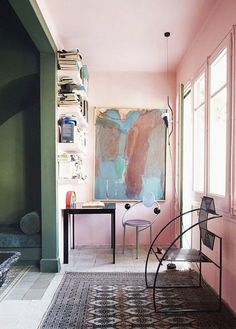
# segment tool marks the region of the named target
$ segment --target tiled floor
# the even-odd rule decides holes
[[[99,272],[144,272],[145,257],[147,253],[147,249],[141,249],[139,259],[135,259],[135,250],[132,246],[127,248],[123,256],[121,248],[117,248],[116,255],[116,264],[112,264],[112,252],[110,248],[102,246],[98,247],[83,247],[70,251],[70,260],[68,265],[63,265],[61,272],[56,274],[40,273],[38,269],[34,268],[30,268],[21,279],[11,290],[7,295],[0,303],[0,329],[36,329],[48,307],[61,280],[65,271],[71,271],[86,272],[90,271]],[[149,270],[155,270],[156,266],[156,262],[152,256],[153,261]],[[166,269],[165,265],[161,268]]]

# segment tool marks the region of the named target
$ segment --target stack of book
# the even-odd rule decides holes
[[[74,93],[59,93],[57,99],[58,106],[67,106],[80,105],[81,99],[80,95],[78,95]]]
[[[58,106],[63,106],[80,105],[82,100],[81,101],[81,97],[79,94],[81,87],[80,85],[75,83],[73,79],[73,78],[66,76],[62,76],[59,78],[58,85],[59,87],[57,100]]]
[[[70,84],[72,83],[73,84],[75,83],[73,79],[74,78],[72,78],[69,76],[61,76],[60,78],[59,76],[58,85],[59,86]]]
[[[80,69],[82,65],[81,60],[82,62],[82,57],[77,48],[76,50],[66,51],[67,50],[58,51],[58,69],[65,70],[76,70]]]
[[[103,202],[99,201],[90,201],[88,202],[84,202],[82,205],[83,208],[101,208],[105,207],[105,204]]]

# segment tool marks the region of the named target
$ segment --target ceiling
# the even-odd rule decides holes
[[[101,71],[105,72],[120,71],[166,72],[167,68],[167,40],[164,36],[164,32],[169,31],[171,34],[168,40],[168,72],[175,71],[178,64],[186,50],[191,44],[194,37],[201,27],[218,0],[37,0],[48,25],[55,28],[54,34],[57,44],[62,44],[66,51],[77,47],[83,56],[85,62],[91,71]]]

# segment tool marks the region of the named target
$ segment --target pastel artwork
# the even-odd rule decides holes
[[[142,199],[143,194],[150,192],[154,193],[156,199],[161,200],[165,199],[165,189],[166,133],[161,117],[162,111],[157,109],[148,110],[144,109],[107,109],[103,108],[96,110],[96,117],[95,136],[96,140],[95,149],[95,198],[106,200],[137,200]]]

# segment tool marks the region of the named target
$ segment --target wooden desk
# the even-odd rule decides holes
[[[64,257],[63,262],[64,264],[68,264],[69,260],[69,254],[68,249],[69,249],[68,245],[69,241],[69,232],[68,228],[69,220],[69,215],[72,215],[72,229],[73,233],[72,244],[72,248],[74,248],[74,223],[75,215],[86,214],[110,214],[111,216],[111,247],[113,250],[113,264],[115,264],[115,214],[116,204],[114,203],[105,203],[105,207],[99,208],[82,208],[82,204],[79,204],[76,208],[72,208],[62,209],[63,219],[63,225],[64,245],[63,243],[64,249]]]

